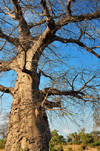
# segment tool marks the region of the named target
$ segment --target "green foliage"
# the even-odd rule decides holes
[[[0,141],[0,149],[3,149],[5,146],[4,140],[2,138]]]
[[[63,147],[61,146],[57,148],[57,151],[64,151]]]
[[[58,135],[58,131],[56,130],[55,130],[51,132],[51,135],[52,137],[49,143],[49,151],[57,151],[55,150],[59,151],[63,151],[63,147],[61,146],[56,149],[55,148],[56,145],[65,145],[66,144],[66,140],[65,139],[62,135]]]
[[[49,145],[49,151],[64,151],[62,146],[58,147],[57,147],[54,145]]]
[[[20,149],[21,151],[25,151],[25,149],[21,148]]]
[[[70,147],[66,149],[68,150],[66,151],[72,151],[74,150]]]
[[[66,144],[66,140],[65,139],[62,135],[58,135],[58,131],[57,130],[53,130],[55,131],[52,131],[51,135],[52,137],[49,143],[49,145],[62,145]]]
[[[70,134],[70,136],[67,136],[68,141],[68,145],[70,141],[71,142],[73,143],[70,144],[74,143],[72,144],[80,144],[80,136],[81,135],[77,134],[77,132]],[[73,140],[73,142],[71,141]]]
[[[67,137],[68,144],[71,143],[72,143],[72,138],[71,137],[67,135],[66,137]]]
[[[92,135],[87,133],[88,134],[85,134],[81,135],[81,139],[82,143],[87,144],[95,142],[94,141],[94,137]]]
[[[58,151],[55,149],[55,145],[53,145],[49,143],[49,151]]]
[[[100,142],[96,141],[90,145],[92,146],[90,147],[100,146]]]

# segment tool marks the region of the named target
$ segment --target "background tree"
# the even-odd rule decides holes
[[[8,126],[9,116],[10,116],[9,112],[7,112],[1,116],[0,119],[0,135],[4,141],[6,141],[8,130]]]
[[[1,138],[5,140],[6,136],[7,136],[8,124],[9,123],[2,123],[4,124],[0,124],[0,136],[3,137]]]
[[[100,11],[100,1],[96,0],[67,0],[69,1],[61,0],[40,0],[36,1],[26,0],[0,0],[0,16],[1,14],[0,23],[0,43],[1,47],[0,49],[1,53],[0,60],[0,70],[1,76],[6,72],[11,70],[15,71],[17,75],[15,87],[5,87],[4,85],[0,85],[1,96],[5,93],[9,93],[13,98],[8,128],[8,134],[5,151],[18,151],[21,149],[28,151],[44,151],[48,150],[48,145],[51,138],[46,111],[47,110],[59,109],[58,113],[72,119],[74,122],[76,116],[72,116],[77,114],[77,118],[80,117],[81,113],[80,107],[88,106],[88,110],[92,109],[94,110],[98,105],[98,109],[100,108],[99,103],[100,98],[99,96],[100,88],[99,67],[98,62],[100,57],[99,53],[100,45],[100,29],[99,25]],[[87,67],[83,58],[86,53],[92,54],[95,65]],[[79,50],[83,56],[77,54]],[[77,63],[74,59],[76,55]],[[44,85],[42,85],[42,80],[44,80]],[[92,62],[91,65],[94,65]]]

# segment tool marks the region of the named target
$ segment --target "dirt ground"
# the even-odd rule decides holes
[[[64,151],[67,151],[65,150],[70,147],[74,150],[72,151],[77,151],[80,147],[82,145],[65,145],[64,147],[63,145]],[[83,151],[97,151],[97,149],[95,148],[86,147],[88,148]]]
[[[64,151],[67,151],[65,150],[70,147],[74,150],[72,151],[77,151],[80,147],[80,145],[65,145],[64,147],[63,145]],[[83,151],[97,151],[97,149],[95,148],[86,147],[88,148]],[[0,149],[0,151],[5,151],[2,149]]]

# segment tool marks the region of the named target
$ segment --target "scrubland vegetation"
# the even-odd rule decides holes
[[[51,140],[49,144],[49,151],[74,151],[73,148],[71,148],[71,145],[79,145],[78,150],[76,151],[82,151],[86,149],[88,149],[88,147],[94,148],[97,147],[97,150],[100,151],[100,132],[98,131],[94,131],[90,133],[86,133],[85,134],[84,129],[82,129],[81,132],[77,133],[77,132],[70,134],[67,136],[66,135],[66,140],[62,135],[58,135],[58,131],[56,130],[52,131],[52,136]],[[70,147],[67,147],[67,148],[64,146],[69,146],[70,144]]]
[[[96,151],[100,151],[100,132],[98,131],[94,131],[90,133],[85,133],[83,128],[79,133],[75,132],[76,133],[72,133],[66,136],[66,138],[65,138],[61,135],[59,135],[57,130],[52,131],[51,133],[52,137],[49,143],[49,151],[76,151],[75,146],[76,144],[77,150],[78,151],[83,151],[87,149],[88,151],[88,148],[95,148],[98,150]],[[1,139],[0,142],[0,151],[4,151],[1,149],[4,149],[5,143],[3,139]],[[74,147],[71,147],[72,146]]]

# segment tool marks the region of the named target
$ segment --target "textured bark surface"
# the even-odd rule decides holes
[[[20,151],[18,150],[23,149],[26,151],[37,151],[48,150],[48,144],[51,137],[50,136],[50,131],[49,129],[47,117],[44,109],[39,108],[38,104],[41,102],[41,99],[39,95],[39,91],[36,92],[33,92],[32,85],[32,80],[31,76],[21,72],[17,75],[17,80],[15,88],[14,100],[13,101],[11,110],[9,123],[8,128],[8,134],[7,141],[5,149],[5,151]]]
[[[49,128],[48,121],[45,110],[44,106],[42,105],[43,97],[39,89],[40,77],[39,73],[37,73],[37,67],[39,58],[46,45],[48,44],[50,40],[46,41],[47,35],[51,32],[47,29],[40,37],[37,42],[32,42],[34,41],[31,35],[27,34],[28,33],[21,34],[20,43],[20,44],[18,48],[19,52],[17,57],[13,61],[13,67],[17,73],[17,78],[15,88],[12,95],[13,95],[13,101],[11,109],[10,118],[8,128],[8,133],[7,142],[5,147],[5,151],[18,151],[22,150],[29,151],[44,151],[48,150],[48,145],[51,138],[51,136]],[[42,48],[43,42],[47,43]]]

